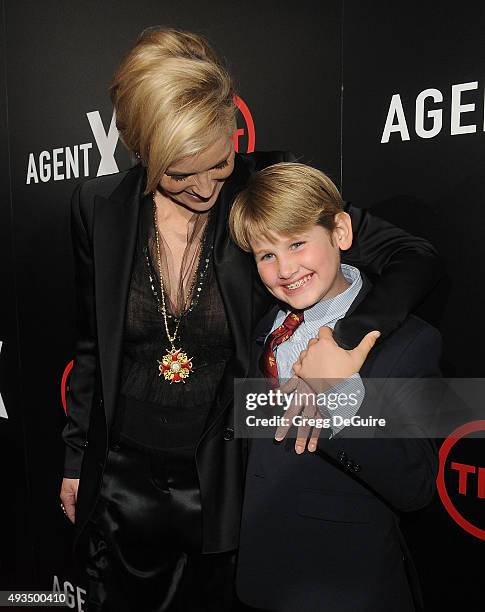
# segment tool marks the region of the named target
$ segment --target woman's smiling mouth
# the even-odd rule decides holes
[[[195,201],[202,203],[204,203],[209,202],[214,195],[216,190],[214,190],[210,196],[206,198],[186,191],[183,192]]]

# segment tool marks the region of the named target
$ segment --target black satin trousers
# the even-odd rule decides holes
[[[204,611],[225,612],[244,609],[236,600],[234,592],[235,551],[216,554],[201,554],[201,521],[200,498],[193,449],[178,449],[162,450],[145,447],[119,433],[110,449],[99,498],[88,526],[87,549],[88,612],[200,612]]]

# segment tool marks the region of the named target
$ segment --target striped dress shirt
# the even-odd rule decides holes
[[[307,346],[310,339],[318,337],[320,327],[327,326],[333,329],[338,320],[344,317],[353,302],[362,288],[362,279],[358,268],[345,264],[341,264],[342,273],[349,284],[347,289],[333,298],[321,301],[304,311],[304,321],[289,339],[277,347],[275,355],[277,362],[280,383],[293,376],[292,367],[300,354]],[[344,418],[350,418],[358,412],[365,395],[364,385],[359,374],[355,374],[350,378],[343,381],[331,389],[326,393],[355,393],[357,400],[356,405],[339,406],[330,412],[324,408],[320,408],[323,418],[332,415],[338,415]],[[282,324],[290,309],[281,309],[277,314],[270,333]],[[333,435],[337,434],[344,427],[332,427]]]

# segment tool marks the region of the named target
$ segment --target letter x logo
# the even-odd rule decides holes
[[[101,157],[100,164],[97,172],[97,176],[101,176],[118,172],[118,167],[114,155],[118,141],[119,133],[116,127],[115,113],[113,113],[108,133],[105,131],[99,111],[87,112],[87,117]]]
[[[8,420],[8,415],[0,392],[0,418],[7,418]],[[4,342],[0,341],[0,354],[1,352],[3,343]]]

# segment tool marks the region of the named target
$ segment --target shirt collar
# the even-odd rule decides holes
[[[322,300],[313,306],[305,310],[305,323],[310,333],[316,335],[321,326],[327,325],[333,328],[337,321],[345,316],[348,310],[362,288],[362,278],[358,269],[352,266],[345,264],[341,264],[341,271],[345,278],[350,284],[346,290],[334,297],[326,300]]]

